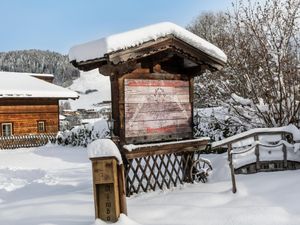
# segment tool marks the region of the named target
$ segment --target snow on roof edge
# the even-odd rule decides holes
[[[5,73],[18,74],[27,75],[35,77],[54,77],[54,76],[53,74],[43,73],[36,73],[22,72],[18,72],[4,71],[0,70],[0,73]]]
[[[169,22],[163,22],[144,27],[113,35],[96,40],[74,46],[70,48],[69,53],[69,61],[75,61],[79,62],[86,61],[103,58],[107,54],[121,50],[124,50],[129,48],[138,46],[148,41],[155,40],[165,37],[169,35],[172,35],[209,55],[225,63],[227,62],[227,57],[225,53],[220,49],[214,45],[196,35],[185,29],[173,23]]]
[[[75,92],[70,90],[48,82],[40,79],[34,76],[36,74],[32,73],[10,72],[6,72],[0,71],[0,98],[51,98],[66,99],[70,98],[75,99],[80,96]]]
[[[45,74],[35,73],[37,74],[33,73],[28,73],[29,75],[37,77],[54,77],[54,75],[52,74]]]

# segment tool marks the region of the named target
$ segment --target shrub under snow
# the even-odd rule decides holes
[[[223,139],[245,131],[252,128],[245,125],[241,125],[237,119],[237,118],[229,114],[228,108],[222,107],[213,107],[211,108],[200,108],[195,110],[194,121],[194,132],[195,137],[209,137],[213,141],[218,141]]]
[[[60,132],[57,137],[57,143],[61,145],[65,145],[82,146],[86,147],[87,145],[93,141],[98,139],[107,138],[109,135],[109,129],[106,120],[102,119],[100,119],[95,122],[84,125],[77,126],[71,129],[72,130],[67,130],[63,132]]]

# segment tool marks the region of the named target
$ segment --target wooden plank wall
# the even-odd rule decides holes
[[[0,99],[0,137],[2,134],[2,128],[1,123],[13,123],[13,135],[34,134],[38,134],[37,127],[37,121],[45,121],[46,131],[45,133],[56,133],[59,128],[59,122],[58,118],[59,112],[58,99]]]
[[[134,140],[136,138],[141,142],[140,137],[144,137],[145,142],[149,141],[174,140],[174,139],[189,138],[192,132],[191,125],[191,116],[190,87],[189,81],[179,80],[158,80],[136,79],[124,79],[125,105],[125,137]]]

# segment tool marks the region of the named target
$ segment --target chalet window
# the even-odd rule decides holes
[[[12,123],[4,123],[0,124],[2,125],[2,136],[11,136],[12,134]]]
[[[38,121],[37,126],[38,132],[45,132],[46,128],[45,130],[45,121]]]

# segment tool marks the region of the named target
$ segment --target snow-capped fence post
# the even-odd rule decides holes
[[[119,150],[113,142],[109,139],[100,139],[91,143],[88,147],[88,151],[89,157],[92,162],[93,187],[94,193],[94,197],[95,217],[105,221],[112,222],[116,222],[120,216],[121,213],[127,214],[125,183],[124,172],[124,168]]]

